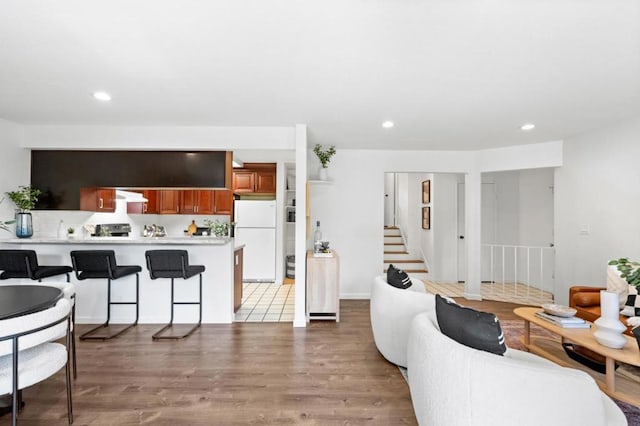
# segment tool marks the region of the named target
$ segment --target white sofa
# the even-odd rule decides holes
[[[370,302],[370,316],[375,344],[382,355],[389,361],[397,365],[407,367],[407,343],[412,319],[416,314],[427,311],[435,311],[435,296],[426,292],[424,285],[420,280],[412,280],[412,285],[407,289],[400,289],[387,284],[385,276],[378,276],[374,278]]]
[[[437,325],[436,315],[435,311],[417,315],[412,323],[408,345],[408,372],[410,391],[417,420],[420,425],[477,426],[528,426],[553,425],[572,426],[627,425],[626,418],[618,406],[600,390],[592,378],[587,374],[578,370],[561,367],[545,359],[526,352],[510,349],[502,356],[470,348],[458,343],[441,333]]]

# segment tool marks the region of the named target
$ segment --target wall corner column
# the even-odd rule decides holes
[[[468,172],[465,176],[465,244],[467,265],[466,266],[466,277],[464,297],[470,300],[482,300],[481,291],[481,192],[482,194],[481,174],[478,170]]]
[[[297,124],[295,127],[295,147],[296,169],[296,212],[295,235],[295,311],[293,327],[306,327],[307,323],[306,302],[306,229],[307,173],[307,126],[303,124]]]

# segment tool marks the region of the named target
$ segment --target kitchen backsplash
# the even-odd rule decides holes
[[[182,215],[126,214],[126,200],[116,200],[116,211],[112,213],[99,213],[82,211],[38,210],[32,212],[34,232],[34,236],[45,237],[54,237],[58,235],[60,220],[64,221],[64,230],[72,226],[75,230],[75,238],[81,238],[90,236],[83,229],[83,225],[92,225],[108,223],[131,223],[132,231],[129,236],[138,237],[142,235],[143,226],[153,224],[164,226],[168,237],[174,237],[183,236],[185,231],[193,219],[198,226],[203,226],[206,219],[228,223],[231,218],[227,215]],[[1,232],[0,238],[15,238],[15,233]]]

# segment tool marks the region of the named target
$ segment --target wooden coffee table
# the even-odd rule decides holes
[[[622,349],[612,349],[598,343],[592,333],[593,329],[582,329],[562,328],[536,316],[536,312],[541,312],[542,308],[526,307],[514,308],[514,313],[524,320],[525,330],[521,341],[529,351],[546,358],[561,365],[582,370],[590,374],[596,381],[601,389],[607,394],[612,397],[635,405],[640,406],[640,383],[615,373],[615,361],[626,364],[640,367],[640,352],[636,340],[626,335],[627,342]],[[566,354],[557,340],[541,337],[531,338],[530,333],[530,323],[532,323],[559,336],[562,342],[568,341],[577,344],[603,356],[606,360],[606,374],[603,375],[570,359]]]

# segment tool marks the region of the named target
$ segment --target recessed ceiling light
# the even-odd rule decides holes
[[[394,127],[394,123],[391,121],[386,121],[382,123],[382,127],[388,129],[392,128]]]
[[[530,131],[534,129],[535,127],[536,126],[532,123],[527,123],[521,126],[521,130],[526,131]]]
[[[111,95],[106,92],[103,91],[93,92],[93,97],[98,100],[103,101],[110,101],[111,99]]]

